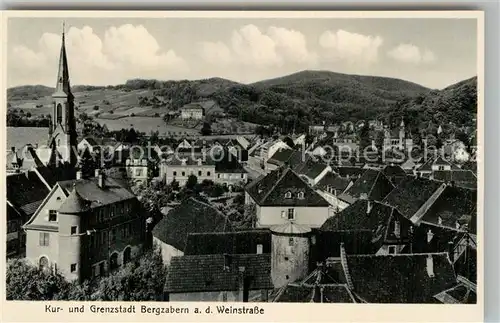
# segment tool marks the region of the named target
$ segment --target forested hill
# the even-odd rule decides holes
[[[417,129],[435,128],[439,126],[451,123],[457,126],[464,126],[475,127],[475,122],[477,111],[477,77],[473,77],[449,86],[441,90],[434,90],[424,95],[420,95],[416,97],[399,101],[390,108],[385,115],[390,120],[392,124],[396,124],[403,117],[412,129]]]
[[[138,98],[145,96],[162,96],[166,109],[175,110],[188,103],[203,100],[214,100],[230,115],[244,121],[279,127],[284,131],[305,131],[308,125],[323,122],[333,123],[350,120],[371,119],[383,117],[393,119],[404,116],[423,122],[435,120],[448,120],[459,123],[467,123],[476,107],[476,78],[469,79],[441,90],[432,90],[411,82],[392,78],[343,74],[325,71],[303,71],[291,75],[250,84],[243,84],[220,78],[212,78],[201,80],[164,81],[135,79],[121,85],[101,87],[91,86],[74,86],[73,91],[77,97],[86,97],[87,102],[91,100],[92,91],[99,92],[99,97],[109,89],[115,91],[126,92],[130,102],[139,102]],[[40,86],[26,86],[8,89],[8,100],[32,100],[52,94],[52,88]],[[111,99],[107,109],[123,108],[123,102],[116,106]],[[131,96],[138,97],[132,101]]]

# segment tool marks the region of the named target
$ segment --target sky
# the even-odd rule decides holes
[[[243,83],[249,83],[306,70],[327,70],[340,73],[394,77],[417,83],[430,88],[439,89],[477,75],[477,23],[475,19],[461,18],[415,18],[409,19],[383,18],[317,18],[313,19],[279,18],[268,19],[193,18],[64,18],[71,85],[116,85],[135,78],[171,80],[220,77]],[[7,87],[38,84],[55,87],[61,39],[62,18],[9,18],[7,26]]]

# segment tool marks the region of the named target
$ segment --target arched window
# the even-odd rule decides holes
[[[118,255],[117,253],[113,253],[110,258],[110,269],[112,270],[118,268],[119,264],[118,263]]]
[[[291,198],[292,195],[291,192],[289,192],[289,191],[285,193],[285,198]]]
[[[49,262],[47,257],[43,256],[39,259],[39,269],[44,271],[49,269]]]
[[[123,264],[125,264],[129,262],[131,258],[131,249],[130,247],[126,247],[123,253]]]
[[[62,122],[62,106],[63,105],[59,104],[57,106],[56,112],[56,116],[57,124],[61,124]]]
[[[298,199],[304,199],[304,192],[299,192],[297,195]]]

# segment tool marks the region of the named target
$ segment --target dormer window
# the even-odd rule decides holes
[[[300,192],[297,194],[297,198],[300,199],[304,199],[304,192]]]
[[[291,191],[290,193],[289,191],[285,193],[285,198],[290,199],[292,196]]]

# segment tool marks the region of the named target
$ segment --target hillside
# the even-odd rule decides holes
[[[477,76],[449,86],[441,90],[435,90],[423,95],[410,99],[404,99],[391,106],[385,115],[393,124],[399,122],[403,116],[411,128],[420,129],[435,128],[440,125],[451,124],[458,126],[475,127],[475,120],[477,112]]]
[[[435,120],[449,120],[460,124],[467,123],[476,107],[476,79],[472,78],[440,90],[431,90],[414,83],[392,78],[343,74],[325,71],[303,71],[286,76],[246,85],[221,78],[213,78],[201,80],[164,81],[135,79],[121,85],[101,87],[89,86],[73,86],[78,112],[96,116],[104,122],[119,121],[120,125],[134,125],[138,117],[144,118],[140,123],[147,128],[148,118],[158,118],[191,102],[215,102],[217,107],[213,112],[222,110],[237,120],[278,127],[285,131],[304,131],[311,124],[324,122],[355,121],[362,119],[384,117],[392,121],[403,116],[423,123]],[[11,109],[22,109],[34,115],[46,114],[50,112],[52,88],[40,86],[25,86],[8,89],[8,99]]]

